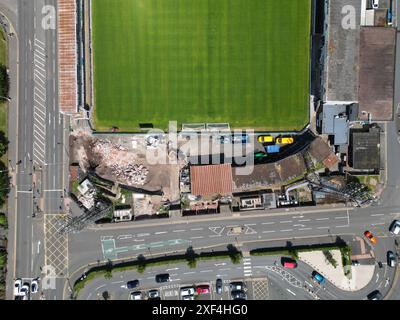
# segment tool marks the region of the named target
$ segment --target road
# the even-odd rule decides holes
[[[14,255],[12,270],[12,278],[20,277],[24,279],[30,279],[40,276],[40,269],[45,264],[44,247],[44,214],[50,214],[59,213],[63,192],[62,169],[64,142],[63,120],[59,113],[58,107],[57,60],[57,30],[43,27],[42,20],[49,12],[43,9],[49,5],[56,8],[56,0],[20,0],[11,4],[7,1],[3,0],[2,5],[12,13],[17,41],[16,48],[11,54],[18,57],[18,63],[10,78],[15,79],[16,91],[11,93],[12,100],[16,103],[15,109],[16,113],[9,114],[10,164],[16,185],[10,198],[15,200],[9,209],[9,216],[16,219],[10,222],[11,226],[10,230],[15,236],[10,246]],[[8,298],[12,298],[10,287],[7,293]],[[36,216],[31,215],[35,212]]]

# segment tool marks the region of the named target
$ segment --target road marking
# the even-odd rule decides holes
[[[185,232],[187,230],[174,230],[171,232]]]
[[[334,227],[339,228],[350,227],[348,225],[344,225],[340,226],[336,226]]]
[[[114,281],[116,282],[112,282],[112,284],[123,283],[125,281]]]
[[[230,268],[223,268],[219,269],[219,271],[227,271],[232,269]]]
[[[189,230],[193,231],[199,231],[204,229],[202,228],[193,228]]]
[[[193,237],[190,237],[190,239],[201,239],[205,237],[202,236],[197,236]]]
[[[38,255],[40,251],[40,247],[41,241],[39,241],[37,247],[37,253]]]
[[[204,273],[213,272],[213,270],[202,270],[199,272]]]
[[[288,292],[295,296],[297,295],[289,289],[286,289]]]
[[[162,231],[160,232],[155,232],[156,235],[169,233],[166,231]]]
[[[331,227],[317,227],[317,229],[329,229]]]
[[[265,231],[261,232],[265,234],[266,233],[273,233],[276,231],[272,230],[270,231]]]
[[[318,218],[314,220],[322,221],[325,220],[329,220],[329,218]]]
[[[121,235],[116,238],[120,240],[128,239],[132,238],[132,235]]]
[[[289,232],[294,230],[292,229],[283,229],[285,230],[280,230],[280,232]]]
[[[373,226],[382,225],[386,224],[382,222],[383,223],[378,223],[370,224]]]
[[[294,222],[291,220],[287,220],[289,221],[280,221],[280,223],[283,223],[281,224],[286,223],[290,223]]]
[[[347,216],[343,217],[336,217],[333,219],[347,219]]]
[[[298,230],[304,231],[306,230],[310,230],[313,228],[299,228]]]
[[[244,266],[243,269],[251,269],[253,267],[251,266]]]
[[[151,234],[149,233],[140,233],[136,235],[138,236],[136,237],[141,237],[148,236]]]
[[[97,291],[101,288],[107,286],[104,284],[96,288],[96,292]]]
[[[195,274],[195,272],[187,272],[182,274],[186,275],[191,274]]]
[[[224,266],[227,264],[225,263],[218,263],[214,265],[217,267],[220,266]]]
[[[274,223],[276,222],[266,222],[264,223],[261,224],[263,225],[276,224]]]
[[[306,222],[311,220],[309,219],[304,219],[300,220],[297,221],[301,222]]]
[[[384,214],[371,214],[371,216],[384,216]]]
[[[245,262],[242,264],[247,265],[251,264],[251,262]]]
[[[211,238],[216,237],[221,237],[221,235],[210,235],[209,237]]]
[[[314,287],[309,283],[310,282],[305,281],[306,284],[312,288]]]

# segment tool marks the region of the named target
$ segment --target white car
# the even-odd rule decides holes
[[[399,235],[400,231],[400,221],[398,220],[394,220],[391,225],[389,229],[390,232],[395,235]]]
[[[20,294],[20,292],[22,284],[22,280],[19,278],[18,277],[15,281],[14,286],[14,296],[19,296]]]
[[[183,287],[185,288],[181,288],[180,292],[183,300],[192,300],[191,296],[192,297],[193,297],[195,293],[195,289],[192,287]]]
[[[34,278],[31,282],[31,293],[37,293],[38,291],[38,279],[36,278],[35,280]]]
[[[20,290],[20,294],[18,295],[23,296],[27,296],[29,292],[29,287],[30,289],[29,283],[24,283]]]
[[[379,7],[379,0],[372,0],[372,5],[373,9],[378,9]]]
[[[134,292],[131,292],[130,296],[130,300],[143,300],[143,296],[142,292],[138,291]]]

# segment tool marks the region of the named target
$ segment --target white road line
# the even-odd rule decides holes
[[[194,237],[190,237],[190,239],[201,239],[205,237],[202,236],[198,236]]]
[[[306,230],[310,230],[313,228],[299,228],[298,230],[304,231]]]
[[[155,232],[156,235],[169,233],[166,231],[162,231],[160,232]]]
[[[140,233],[136,235],[138,236],[136,237],[141,237],[148,236],[151,234],[149,233]]]
[[[186,275],[191,274],[195,274],[195,272],[187,272],[182,274]]]
[[[297,295],[292,291],[290,289],[286,289],[288,292],[295,296]]]
[[[175,271],[180,269],[177,267],[174,268],[166,269],[166,271]]]
[[[334,227],[339,228],[350,227],[348,225],[344,225],[340,226],[336,226]]]
[[[262,223],[262,225],[266,225],[275,224],[275,222],[266,222]]]
[[[185,232],[187,230],[174,230],[171,232]]]
[[[95,289],[96,291],[100,289],[101,288],[107,286],[104,284],[100,286]]]
[[[242,263],[245,265],[249,265],[250,264],[251,266],[251,262],[246,262]]]
[[[318,218],[314,220],[322,221],[325,220],[329,220],[329,218]]]
[[[329,229],[331,227],[317,227],[317,229]]]
[[[280,230],[280,232],[289,232],[294,230],[292,229],[283,229],[285,230]]]
[[[211,235],[208,237],[212,238],[217,237],[221,237],[221,235]]]
[[[311,220],[309,219],[304,219],[300,220],[297,221],[301,222],[306,222]]]
[[[271,231],[265,231],[261,232],[265,234],[266,233],[272,233],[276,232],[273,230],[269,230]]]
[[[123,283],[125,281],[114,281],[116,282],[112,282],[112,284]]]
[[[373,225],[371,226],[383,225],[386,223],[375,223],[370,225]]]
[[[222,268],[217,271],[227,271],[232,269],[230,268]]]
[[[251,269],[253,267],[251,266],[244,266],[243,269]]]
[[[202,228],[193,228],[189,230],[193,231],[199,231],[204,229]]]
[[[290,223],[294,222],[291,220],[287,220],[289,221],[280,221],[280,223],[283,223],[281,224],[286,223]]]
[[[204,273],[213,272],[213,270],[202,270],[199,272]]]
[[[347,216],[343,217],[334,217],[334,219],[347,219]]]
[[[384,214],[371,214],[371,216],[384,216]]]

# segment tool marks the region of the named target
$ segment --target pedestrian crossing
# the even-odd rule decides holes
[[[42,165],[45,163],[46,149],[46,118],[47,114],[46,103],[46,69],[45,71],[46,64],[45,43],[35,37],[33,46],[34,52],[34,75],[33,79],[34,85],[33,99],[34,103],[33,118],[33,162],[38,165]]]
[[[252,271],[251,258],[247,257],[245,258],[243,258],[243,267],[244,275],[245,277],[249,277],[252,276]]]

